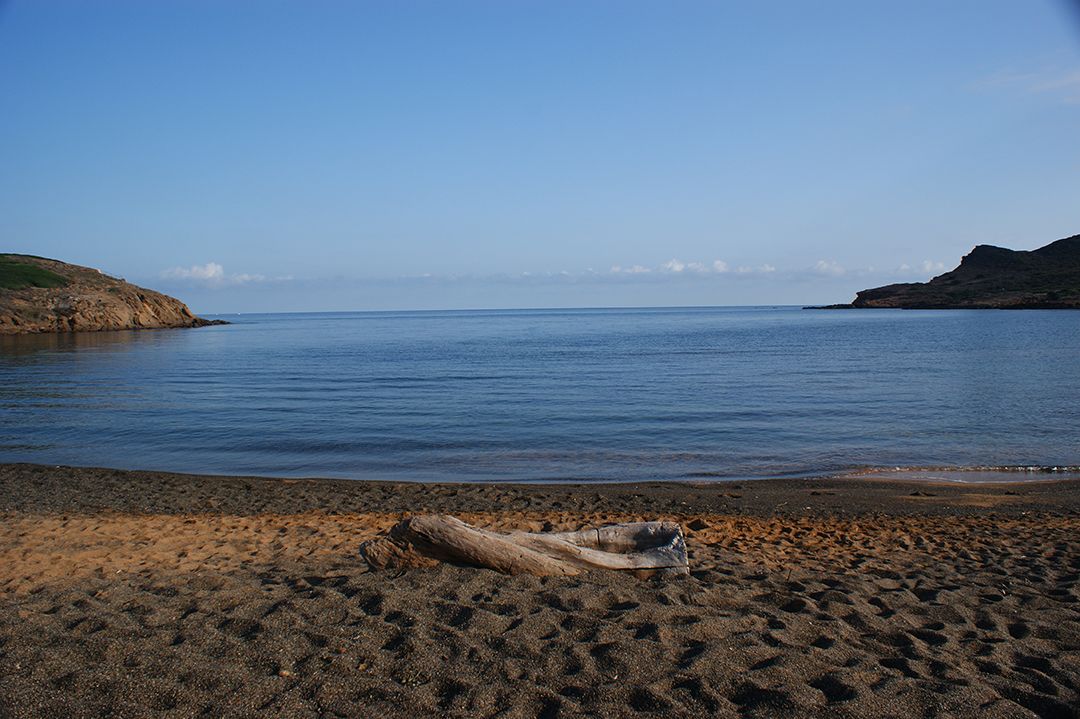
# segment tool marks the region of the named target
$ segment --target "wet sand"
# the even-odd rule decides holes
[[[0,464],[0,717],[168,716],[376,716],[545,717],[603,716],[982,717],[1076,717],[1080,693],[1080,481],[960,485],[853,479],[585,486],[441,485],[214,477]],[[492,529],[565,530],[636,519],[673,519],[687,530],[692,576],[647,581],[607,571],[567,578],[506,577],[489,571],[448,566],[397,573],[367,572],[357,545],[411,512],[445,512]]]

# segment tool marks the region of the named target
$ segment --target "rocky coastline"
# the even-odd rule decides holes
[[[1019,251],[988,245],[979,245],[964,257],[957,268],[923,283],[899,283],[860,291],[851,303],[831,305],[812,309],[898,308],[903,309],[1080,309],[1080,235],[1073,235],[1032,251]]]
[[[0,334],[23,334],[196,327],[228,323],[220,320],[209,320],[196,316],[183,302],[167,295],[137,286],[94,269],[30,255],[0,254]]]

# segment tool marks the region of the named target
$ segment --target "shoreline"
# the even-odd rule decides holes
[[[823,477],[631,482],[527,482],[442,482],[304,477],[238,476],[20,463],[0,463],[0,512],[100,511],[150,511],[174,513],[209,511],[373,511],[409,512],[459,510],[466,511],[491,502],[493,496],[512,496],[541,504],[555,502],[583,513],[600,501],[630,512],[652,510],[678,514],[738,512],[761,513],[795,511],[790,500],[799,497],[798,512],[853,514],[880,511],[903,515],[913,497],[928,486],[940,491],[931,511],[945,513],[962,506],[975,506],[971,497],[993,497],[998,506],[1021,506],[1058,512],[1070,507],[1080,514],[1080,477],[1039,473],[1039,478],[1008,481],[967,482],[920,477],[879,477],[875,471]],[[438,497],[461,497],[460,501],[446,504]],[[980,474],[981,468],[956,472]]]
[[[0,463],[0,715],[18,717],[265,715],[577,717],[586,715],[858,717],[1069,717],[1080,700],[1080,480],[968,484],[849,479],[613,484],[430,484],[344,480],[242,478]],[[564,531],[636,519],[675,519],[686,531],[691,575],[680,579],[642,580],[615,571],[544,579],[446,565],[400,572],[370,572],[357,553],[359,544],[411,513],[444,512],[493,530]]]
[[[822,481],[856,481],[961,484],[980,485],[1080,481],[1080,465],[971,465],[856,466],[848,469],[750,475],[725,475],[713,472],[700,472],[653,479],[560,477],[503,479],[468,477],[456,479],[432,479],[416,476],[361,477],[329,474],[323,475],[225,473],[86,465],[72,465],[22,461],[0,462],[0,470],[17,467],[32,470],[52,470],[106,472],[201,478],[295,481],[349,482],[383,484],[454,485],[498,485],[532,487],[594,487],[610,485],[650,485],[693,486],[714,484],[788,482],[792,483]]]

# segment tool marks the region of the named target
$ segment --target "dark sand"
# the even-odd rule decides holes
[[[0,717],[194,716],[489,717],[657,716],[904,717],[1077,717],[1080,696],[1080,481],[979,485],[944,485],[847,479],[688,485],[526,486],[434,485],[223,478],[0,464]],[[688,531],[692,576],[660,581],[604,572],[569,578],[507,577],[485,570],[449,567],[371,574],[357,555],[357,545],[410,512],[446,512],[491,529],[563,530],[640,518],[680,520]]]

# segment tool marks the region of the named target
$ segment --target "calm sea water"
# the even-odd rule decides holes
[[[623,481],[796,476],[886,466],[1080,465],[1080,313],[973,311],[810,311],[793,308],[695,308],[687,309],[486,311],[243,315],[228,318],[233,325],[197,329],[0,338],[0,460],[213,473],[431,480]]]

